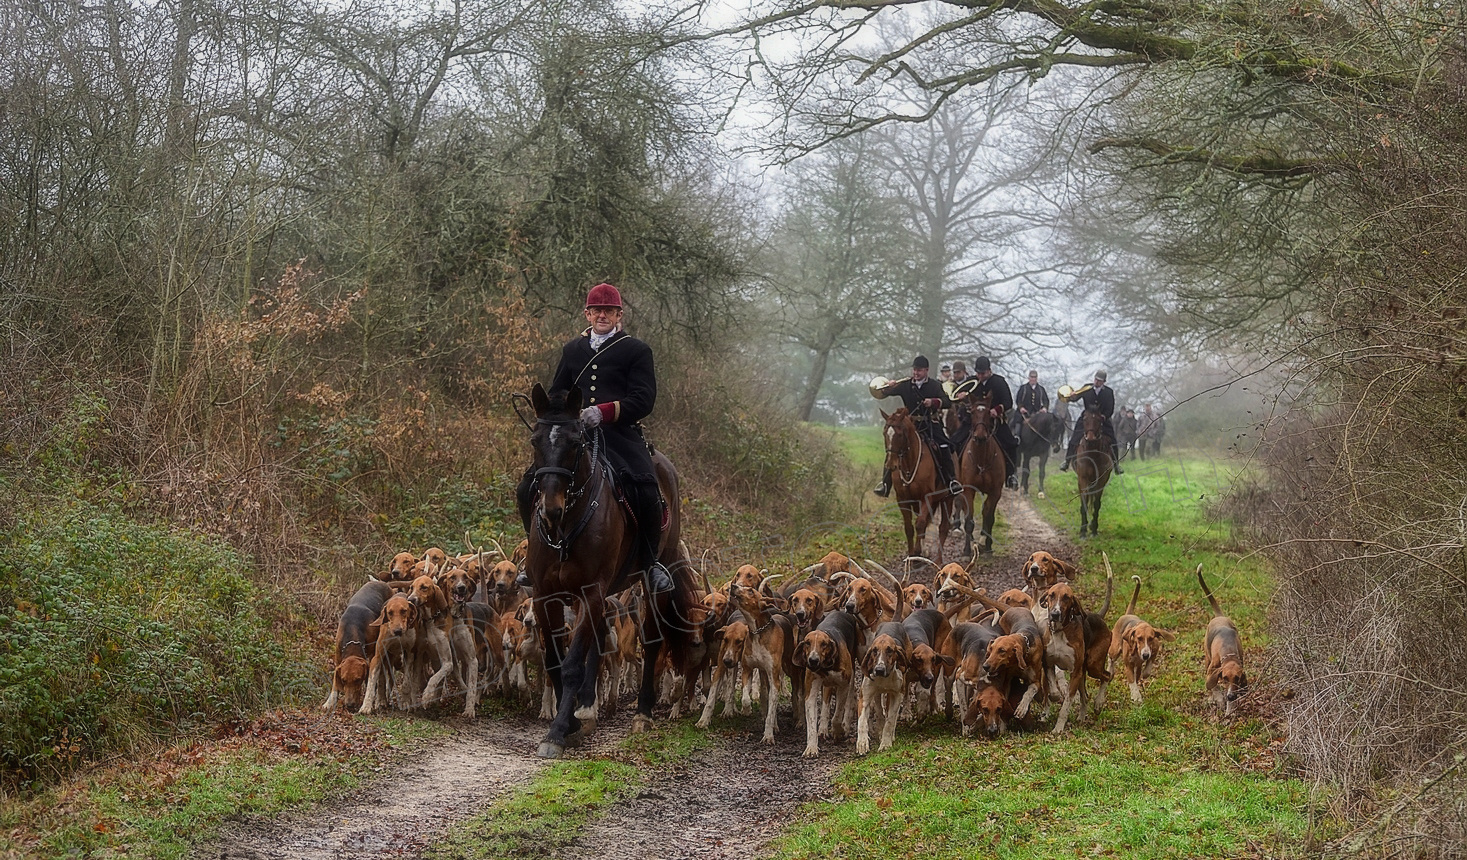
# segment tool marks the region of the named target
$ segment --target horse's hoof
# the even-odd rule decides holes
[[[641,734],[649,732],[652,727],[652,718],[642,714],[637,714],[632,721],[631,734]]]
[[[1042,491],[1036,494],[1038,499],[1044,499],[1046,498],[1046,494]]]
[[[551,759],[558,759],[563,755],[565,746],[547,740],[541,742],[537,750],[537,754],[540,758]]]

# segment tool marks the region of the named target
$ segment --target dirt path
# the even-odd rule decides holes
[[[451,824],[473,815],[514,786],[530,780],[543,764],[534,755],[534,743],[543,732],[526,721],[479,721],[463,724],[453,735],[426,743],[421,753],[398,764],[351,799],[301,813],[267,821],[249,820],[226,826],[219,842],[194,856],[234,860],[324,860],[416,856]]]
[[[428,742],[418,754],[347,801],[268,821],[246,820],[227,828],[221,840],[195,857],[223,860],[360,860],[418,856],[454,823],[477,813],[512,788],[530,781],[544,763],[533,755],[544,724],[532,719],[482,719],[460,725],[452,736]],[[753,732],[714,729],[714,744],[681,763],[654,774],[637,795],[611,808],[558,856],[615,860],[677,860],[681,858],[745,858],[757,855],[801,803],[827,795],[835,769],[852,754],[850,741],[809,762],[802,758],[803,734],[796,735],[787,704],[781,712],[778,744],[762,746]],[[1000,504],[1008,535],[993,556],[980,559],[974,578],[992,591],[1019,584],[1021,561],[1041,547],[1072,558],[1072,548],[1022,497],[1006,496]],[[631,717],[624,711],[603,722],[588,746],[572,755],[594,756],[626,738]],[[961,558],[963,535],[955,530],[945,551],[949,558]]]

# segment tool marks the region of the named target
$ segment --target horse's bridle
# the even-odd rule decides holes
[[[558,466],[543,466],[535,470],[532,477],[532,487],[536,496],[539,492],[538,487],[543,476],[553,475],[565,478],[567,482],[566,497],[566,511],[571,511],[584,495],[589,495],[590,499],[576,525],[567,534],[562,525],[559,543],[555,541],[547,531],[539,512],[539,504],[535,505],[533,517],[535,526],[541,540],[547,547],[557,551],[562,562],[567,559],[571,546],[589,523],[600,503],[596,496],[602,477],[600,462],[600,453],[602,434],[599,428],[594,428],[591,435],[589,475],[586,482],[578,489],[574,486],[575,471]],[[564,419],[536,418],[536,424],[553,426],[580,425],[579,418]],[[584,453],[587,444],[583,441],[576,445]]]
[[[914,421],[913,428],[914,434],[917,438],[917,446],[918,450],[916,462],[909,476],[904,476],[899,464],[894,470],[895,474],[901,479],[904,486],[908,486],[914,481],[922,460],[922,453],[927,445],[920,431],[916,429]],[[908,441],[908,448],[898,455],[898,464],[905,457],[906,451],[910,449],[910,441],[903,430],[904,441]],[[897,454],[888,449],[887,454]]]

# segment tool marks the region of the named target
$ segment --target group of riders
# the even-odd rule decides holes
[[[932,450],[940,476],[954,497],[964,492],[954,464],[954,452],[962,452],[972,432],[972,403],[986,403],[994,420],[993,435],[1004,455],[1007,487],[1018,488],[1019,432],[1025,422],[1050,412],[1050,395],[1039,382],[1037,370],[1029,370],[1027,382],[1014,394],[1004,376],[994,373],[989,356],[974,357],[971,376],[962,360],[943,367],[943,382],[931,377],[929,360],[920,354],[913,359],[910,378],[871,387],[874,397],[899,396],[916,428]],[[1059,403],[1080,402],[1086,410],[1097,410],[1104,418],[1104,433],[1112,440],[1113,470],[1121,475],[1119,446],[1111,418],[1116,405],[1114,391],[1106,385],[1107,371],[1096,370],[1092,383],[1059,398]],[[1069,469],[1074,459],[1080,436],[1072,433],[1061,472]],[[891,491],[891,472],[886,468],[874,493],[885,498]]]
[[[638,537],[630,570],[647,571],[648,585],[656,592],[672,586],[666,570],[656,563],[664,509],[649,449],[639,422],[652,413],[658,389],[651,347],[622,330],[623,305],[620,290],[607,282],[590,289],[585,306],[586,330],[563,346],[550,393],[580,389],[580,423],[598,433]],[[994,419],[994,435],[1005,456],[1007,486],[1017,487],[1020,424],[1051,411],[1050,397],[1033,369],[1015,395],[1005,377],[995,373],[987,355],[974,358],[971,373],[964,361],[953,362],[949,380],[931,378],[929,360],[920,354],[913,359],[911,377],[872,390],[873,395],[899,397],[933,453],[944,483],[955,496],[962,492],[954,463],[954,451],[961,452],[972,431],[971,403],[986,403]],[[1085,409],[1098,411],[1104,418],[1104,431],[1112,441],[1115,473],[1120,473],[1120,452],[1112,420],[1116,399],[1104,369],[1095,371],[1092,384],[1059,399],[1059,403],[1080,401]],[[538,471],[532,464],[517,488],[517,503],[527,533],[531,530]],[[1062,472],[1071,466],[1078,446],[1079,434],[1071,434]],[[891,490],[891,475],[887,470],[875,492],[885,497]]]

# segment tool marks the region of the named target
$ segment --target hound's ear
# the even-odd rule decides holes
[[[1125,642],[1134,645],[1137,637],[1137,629],[1133,627],[1125,631],[1121,638]]]
[[[532,386],[530,398],[533,408],[537,417],[543,417],[549,410],[549,401],[548,396],[543,386],[538,381]]]
[[[1245,689],[1249,687],[1249,682],[1248,678],[1245,674],[1241,674],[1239,681],[1239,687]]]
[[[1078,568],[1072,564],[1055,558],[1055,563],[1066,579],[1073,580],[1077,578]]]
[[[445,590],[435,584],[432,603],[435,611],[441,611],[447,609],[449,605],[446,595]]]
[[[872,648],[867,651],[860,663],[861,670],[868,674],[873,669],[877,655],[876,649]]]
[[[937,660],[945,667],[951,669],[955,664],[955,659],[949,655],[938,655]]]
[[[419,611],[419,607],[418,604],[409,602],[409,608],[410,612],[409,617],[409,626],[416,624]]]
[[[1177,637],[1176,633],[1169,631],[1157,629],[1156,632],[1159,637],[1168,642],[1175,641]]]
[[[1016,650],[1018,665],[1021,670],[1027,671],[1026,649],[1022,647],[1018,647]]]

